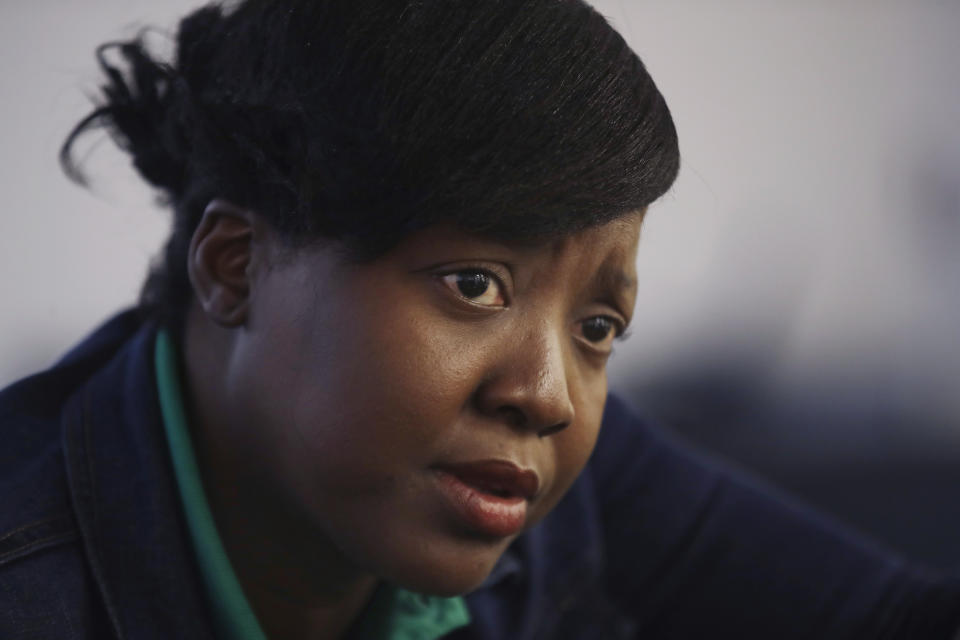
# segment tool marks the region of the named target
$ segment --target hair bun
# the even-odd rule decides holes
[[[175,106],[178,79],[174,70],[168,65],[153,59],[147,51],[141,34],[135,40],[106,43],[98,47],[96,55],[101,69],[106,77],[106,82],[101,85],[102,104],[77,124],[66,140],[61,150],[61,162],[68,176],[80,183],[86,183],[85,177],[72,158],[70,149],[78,136],[92,129],[104,127],[120,147],[130,153],[135,167],[147,182],[166,191],[174,198],[180,194],[185,182],[186,151],[178,123],[182,110]],[[122,60],[118,63],[111,62],[107,56],[114,51],[118,52]]]

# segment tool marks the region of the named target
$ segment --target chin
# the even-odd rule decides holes
[[[410,591],[432,596],[449,597],[463,595],[472,591],[479,587],[490,573],[495,563],[488,565],[470,567],[446,566],[432,568],[420,567],[408,574],[398,575],[390,581]]]
[[[382,570],[375,572],[382,578],[407,590],[433,596],[448,597],[466,594],[478,588],[488,576],[512,538],[496,540],[459,540],[451,544],[424,541],[416,553],[404,553],[400,559],[392,562],[388,558],[381,566]]]

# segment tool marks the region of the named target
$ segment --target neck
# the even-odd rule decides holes
[[[268,453],[257,451],[256,438],[244,438],[255,425],[247,424],[249,415],[228,390],[230,354],[235,330],[215,326],[195,307],[188,313],[182,348],[184,385],[191,432],[205,491],[220,536],[243,590],[268,637],[340,638],[358,616],[376,588],[376,579],[349,562],[316,525],[308,522],[286,498],[283,489],[274,485],[268,473],[261,473],[259,463]]]

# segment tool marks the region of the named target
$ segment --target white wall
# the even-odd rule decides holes
[[[0,386],[49,363],[108,314],[134,300],[148,263],[161,241],[167,225],[165,214],[152,207],[152,194],[141,185],[125,158],[103,139],[89,159],[94,190],[77,188],[62,175],[57,164],[58,148],[71,128],[91,107],[86,95],[93,92],[99,79],[93,55],[94,47],[107,40],[134,35],[143,24],[172,25],[174,18],[195,3],[182,0],[102,0],[83,2],[68,0],[10,0],[0,3],[0,187],[4,206],[0,222]]]
[[[960,4],[947,2],[636,2],[596,1],[644,60],[672,108],[680,134],[683,166],[676,188],[648,215],[640,255],[641,290],[634,336],[612,360],[614,386],[628,379],[649,380],[678,367],[695,367],[703,353],[759,352],[773,390],[816,383],[874,385],[953,418],[960,418],[960,335],[960,251],[960,55]],[[0,385],[46,364],[110,312],[133,301],[149,260],[165,234],[166,218],[110,143],[100,144],[90,156],[94,192],[76,188],[60,175],[55,156],[63,137],[89,106],[84,96],[98,79],[91,51],[100,41],[134,34],[139,23],[168,26],[195,2],[132,0],[61,1],[37,0],[0,3],[0,71],[2,75],[0,177],[5,206],[0,222]]]
[[[795,387],[849,386],[861,392],[902,395],[904,402],[950,417],[960,434],[960,251],[960,4],[949,2],[723,2],[654,3],[605,0],[596,3],[634,46],[670,103],[680,134],[683,168],[673,192],[650,212],[640,253],[641,291],[637,329],[613,365],[614,377],[656,378],[666,369],[696,365],[702,354],[747,351],[759,353],[772,393]]]

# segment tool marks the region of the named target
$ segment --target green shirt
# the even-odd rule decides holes
[[[155,346],[155,367],[162,416],[187,525],[207,596],[210,602],[218,637],[222,640],[266,640],[266,636],[245,596],[221,541],[205,495],[199,470],[190,437],[177,369],[176,350],[170,337],[165,331],[159,331]],[[470,624],[469,614],[462,598],[443,598],[416,594],[381,583],[357,624],[359,637],[375,640],[434,640],[453,630]]]

